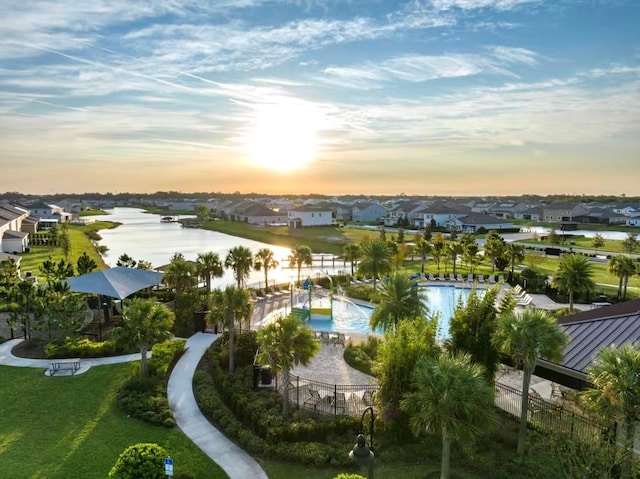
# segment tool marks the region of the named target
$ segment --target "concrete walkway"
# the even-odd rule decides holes
[[[267,475],[255,460],[226,437],[212,425],[208,421],[202,414],[195,400],[192,385],[192,377],[201,358],[209,346],[217,339],[219,335],[198,333],[188,339],[185,353],[174,367],[168,383],[167,393],[169,404],[177,424],[183,432],[189,438],[227,473],[231,479],[268,479]]]

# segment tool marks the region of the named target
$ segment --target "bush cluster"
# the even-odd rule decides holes
[[[348,346],[344,352],[344,359],[348,365],[352,367],[357,370],[369,375],[372,375],[372,360],[370,356],[361,348],[357,346]]]
[[[155,344],[152,348],[152,357],[148,360],[149,371],[151,375],[156,376],[163,379],[166,378],[173,367],[185,351],[186,340],[182,339]]]
[[[114,466],[109,473],[109,479],[162,479],[165,477],[164,472],[164,458],[168,456],[167,451],[163,448],[156,444],[150,443],[139,443],[125,449],[118,458]]]
[[[127,415],[144,421],[152,424],[171,428],[175,426],[175,422],[167,400],[166,391],[166,385],[162,379],[155,377],[138,377],[128,380],[118,393],[117,398],[117,402],[120,409]]]
[[[349,297],[364,301],[368,301],[371,302],[374,291],[371,286],[365,285],[352,285],[344,288],[345,295]]]
[[[92,341],[87,338],[77,338],[69,337],[61,344],[51,343],[45,346],[44,350],[47,358],[67,358],[76,357],[85,358],[111,356],[119,352],[114,341],[109,340],[101,342],[96,342]]]

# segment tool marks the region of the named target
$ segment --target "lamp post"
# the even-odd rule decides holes
[[[368,470],[367,479],[373,479],[373,468],[374,454],[369,448],[366,444],[366,440],[363,434],[359,434],[357,437],[357,442],[353,449],[349,454],[350,459],[351,459],[359,465],[368,465]]]

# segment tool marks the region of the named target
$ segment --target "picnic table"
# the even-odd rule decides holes
[[[71,371],[71,375],[73,375],[80,369],[81,363],[81,358],[71,358],[69,359],[59,359],[51,361],[51,367],[49,370],[49,375],[52,376],[58,372],[63,371]]]

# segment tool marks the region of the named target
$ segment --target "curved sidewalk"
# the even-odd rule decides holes
[[[202,414],[195,400],[192,385],[192,377],[201,358],[209,346],[217,339],[219,335],[204,333],[198,333],[188,338],[185,353],[174,367],[168,383],[167,393],[169,404],[177,424],[184,434],[188,437],[226,472],[231,479],[268,479],[266,473],[254,459],[231,441],[213,426],[209,422]]]

